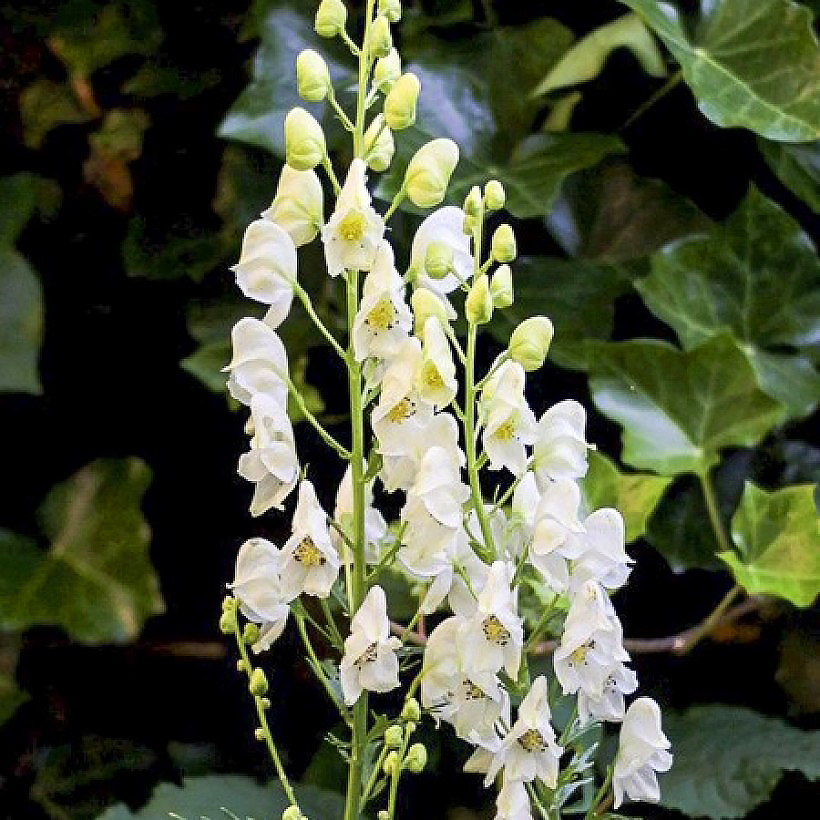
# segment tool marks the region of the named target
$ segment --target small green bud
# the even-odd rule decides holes
[[[465,301],[465,313],[469,323],[478,325],[487,323],[491,319],[493,308],[493,300],[490,292],[487,274],[481,274],[472,284]]]
[[[440,138],[431,141],[419,148],[408,164],[403,184],[404,189],[411,202],[418,207],[434,207],[443,201],[450,179],[459,157],[459,149],[455,142],[446,138]]]
[[[552,322],[545,316],[534,316],[525,320],[516,327],[511,335],[508,350],[511,359],[521,364],[525,371],[530,372],[538,369],[543,365],[552,340],[554,332]]]
[[[400,716],[402,720],[418,722],[421,716],[421,712],[419,704],[416,699],[411,697],[406,700],[402,709]]]
[[[251,622],[247,622],[244,627],[243,632],[243,640],[246,644],[251,645],[257,642],[260,638],[260,629],[258,625]]]
[[[396,23],[400,21],[402,14],[402,8],[400,0],[379,0],[378,5],[378,12],[386,17],[392,23]]]
[[[390,167],[395,151],[395,143],[391,130],[384,123],[384,115],[378,114],[364,134],[364,143],[366,163],[370,169],[379,172],[384,172]]]
[[[467,216],[476,217],[479,215],[482,203],[482,198],[480,190],[477,186],[473,186],[465,199],[462,209]]]
[[[226,595],[222,602],[222,612],[232,612],[236,611],[238,604],[237,600],[231,595]]]
[[[389,811],[382,809],[377,812],[377,820],[390,820],[390,816]]]
[[[404,765],[411,773],[419,773],[423,771],[426,765],[428,757],[426,749],[424,745],[420,743],[414,743],[409,749],[405,759]]]
[[[373,76],[373,84],[381,93],[388,93],[400,77],[402,72],[400,55],[396,49],[392,48],[387,56],[381,58],[376,61]]]
[[[393,45],[389,21],[385,15],[379,14],[371,25],[369,39],[369,48],[371,55],[381,58],[385,57],[391,52]]]
[[[268,693],[268,682],[265,673],[261,668],[256,667],[251,674],[249,682],[249,690],[251,694],[257,697],[261,697]]]
[[[500,263],[507,263],[511,262],[516,258],[517,252],[516,240],[513,230],[510,225],[504,223],[497,228],[494,233],[492,238],[491,247],[493,258]]]
[[[425,257],[425,269],[428,275],[434,279],[441,279],[448,275],[452,269],[453,259],[454,254],[451,246],[446,243],[439,241],[432,241],[428,246]]]
[[[222,634],[229,635],[234,633],[236,618],[235,611],[226,611],[221,614],[219,621],[219,628]]]
[[[412,295],[411,300],[411,306],[414,316],[416,334],[420,336],[427,319],[432,316],[436,317],[442,324],[442,326],[446,326],[447,320],[447,311],[441,299],[434,293],[428,289],[422,287],[415,290]]]
[[[405,726],[406,734],[408,738],[415,730],[417,725],[413,720],[406,722]]]
[[[242,673],[250,673],[250,668],[248,663],[243,659],[239,659],[236,663],[237,672]]]
[[[384,115],[389,127],[394,130],[400,130],[411,126],[415,123],[417,102],[420,91],[420,82],[416,75],[411,73],[405,73],[395,82],[387,95],[384,104]]]
[[[462,230],[465,235],[472,236],[475,232],[478,222],[477,217],[469,214],[465,214],[462,226]]]
[[[495,308],[505,308],[511,306],[514,300],[514,294],[511,268],[507,263],[498,267],[493,274],[490,286],[490,290]]]
[[[392,776],[394,769],[400,765],[399,757],[397,751],[390,751],[383,761],[382,768],[383,773],[388,776]]]
[[[260,704],[265,711],[271,707],[271,703],[270,699],[266,697],[262,697],[261,699],[260,697]]]
[[[488,211],[497,211],[504,207],[506,200],[506,195],[504,187],[498,180],[492,179],[486,185],[484,191],[484,201]]]
[[[389,749],[397,749],[402,745],[403,739],[403,731],[401,726],[397,725],[392,725],[387,728],[384,737],[384,745]]]
[[[254,736],[257,741],[264,742],[266,739],[266,735],[264,730],[260,727],[255,729]]]
[[[302,98],[312,102],[320,102],[326,98],[331,83],[329,71],[327,64],[322,56],[314,50],[306,49],[297,56],[296,65],[296,72],[298,92]]]
[[[314,28],[317,34],[322,37],[331,38],[337,36],[345,26],[347,18],[347,10],[344,4],[341,0],[321,0],[315,16]]]
[[[282,816],[282,820],[304,820],[304,816],[296,805],[290,805],[283,811]]]
[[[311,170],[322,162],[326,154],[326,148],[325,137],[321,126],[314,116],[302,108],[296,107],[289,112],[285,120],[285,138],[286,160],[288,165],[296,170]]]

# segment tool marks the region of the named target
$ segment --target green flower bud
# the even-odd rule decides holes
[[[384,745],[389,749],[397,749],[402,745],[403,739],[403,731],[401,726],[397,725],[392,725],[387,728],[384,737]]]
[[[402,720],[418,722],[420,720],[421,714],[419,703],[416,699],[411,697],[406,700],[403,706],[400,716]]]
[[[420,337],[427,318],[434,316],[441,322],[443,327],[447,325],[447,314],[445,306],[439,297],[427,288],[417,288],[413,293],[411,299],[411,307],[414,315],[415,325],[415,331]]]
[[[249,673],[250,669],[249,664],[243,659],[239,659],[236,663],[236,668],[238,673]]]
[[[296,72],[298,92],[302,98],[312,102],[320,102],[326,98],[330,85],[330,76],[327,64],[322,56],[314,50],[306,49],[297,56],[296,65]]]
[[[420,92],[420,82],[414,73],[405,73],[399,77],[390,90],[384,102],[384,113],[388,126],[395,130],[400,130],[415,124],[417,99]]]
[[[251,674],[249,682],[249,690],[251,694],[257,697],[261,697],[268,693],[268,682],[265,673],[261,668],[256,667]]]
[[[321,126],[314,116],[302,108],[296,107],[289,112],[285,120],[285,144],[287,164],[296,170],[311,170],[322,162],[326,154],[326,148],[325,137]]]
[[[378,5],[378,9],[379,13],[384,15],[392,23],[396,23],[400,21],[402,14],[402,9],[400,0],[379,0]]]
[[[222,602],[222,612],[231,612],[236,611],[238,604],[237,600],[231,595],[226,595]]]
[[[417,724],[411,720],[406,722],[405,726],[406,734],[408,738],[415,731]]]
[[[389,92],[401,76],[401,59],[397,50],[393,47],[387,56],[381,58],[376,61],[373,76],[373,83],[376,88],[383,93]]]
[[[383,809],[378,811],[377,816],[377,820],[390,820],[390,816],[389,811]]]
[[[304,820],[304,816],[296,805],[290,805],[283,811],[282,816],[282,820]]]
[[[226,611],[221,614],[219,621],[219,628],[222,634],[229,635],[234,633],[236,618],[235,611]]]
[[[477,228],[478,221],[476,216],[465,214],[462,229],[463,233],[468,236],[472,236]]]
[[[386,16],[381,14],[376,17],[371,26],[369,36],[369,48],[371,55],[382,58],[387,56],[391,52],[393,45],[390,29],[390,24]]]
[[[511,306],[514,300],[514,295],[511,268],[507,263],[497,268],[492,277],[490,286],[490,290],[495,308],[505,308]]]
[[[266,741],[266,735],[264,730],[260,727],[261,728],[256,728],[254,732],[254,736],[256,740],[262,742]]]
[[[428,275],[434,279],[442,279],[452,270],[452,266],[454,253],[451,245],[440,241],[432,241],[428,246],[425,257],[425,269]]]
[[[382,768],[383,773],[388,776],[392,776],[394,769],[400,765],[398,753],[395,751],[390,751],[383,761]]]
[[[515,328],[511,335],[508,350],[511,359],[519,363],[528,372],[539,369],[543,365],[553,337],[554,331],[552,323],[546,316],[534,316],[525,320]]]
[[[440,138],[431,141],[422,146],[411,159],[406,170],[403,186],[406,193],[411,202],[418,207],[434,207],[443,201],[450,179],[459,157],[459,149],[455,142],[446,138]]]
[[[414,743],[409,749],[405,759],[404,765],[411,773],[418,773],[422,772],[426,765],[428,757],[425,746],[421,743]]]
[[[341,0],[321,0],[315,16],[314,28],[317,34],[322,37],[331,38],[337,36],[345,26],[347,18],[347,10],[344,4]]]
[[[477,186],[473,186],[465,199],[462,209],[467,216],[476,217],[479,215],[482,203],[482,198],[480,190]]]
[[[468,293],[465,302],[465,313],[469,323],[478,325],[487,323],[491,319],[493,308],[493,300],[490,292],[487,274],[481,274],[474,282]]]
[[[371,170],[378,172],[384,172],[390,167],[395,151],[395,142],[391,131],[384,122],[383,114],[378,114],[364,134],[364,142],[366,163]]]
[[[260,629],[258,625],[252,622],[247,622],[244,627],[243,632],[243,640],[246,644],[251,645],[257,642],[260,637]]]
[[[504,187],[498,180],[492,179],[486,185],[484,191],[484,201],[488,211],[497,211],[504,207],[506,200],[506,195]]]
[[[511,262],[516,258],[517,252],[516,240],[513,229],[506,223],[499,226],[495,231],[492,238],[491,247],[493,258],[500,263],[507,263]]]
[[[271,707],[271,703],[270,699],[266,697],[262,697],[261,699],[260,697],[260,704],[265,711]]]

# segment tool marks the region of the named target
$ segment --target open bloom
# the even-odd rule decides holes
[[[661,729],[661,713],[656,701],[646,697],[635,699],[626,712],[621,729],[613,776],[614,806],[618,808],[626,797],[634,800],[659,801],[660,793],[656,772],[667,772],[672,764],[673,757],[668,750],[671,745]]]
[[[523,781],[505,779],[504,785],[498,794],[496,803],[497,811],[495,820],[532,820],[530,800]]]
[[[261,393],[269,396],[282,407],[286,407],[288,390],[285,378],[288,373],[288,361],[284,345],[274,329],[264,322],[247,316],[236,323],[231,332],[233,353],[231,361],[223,370],[229,372],[227,386],[232,397],[244,405],[250,405],[253,395]]]
[[[594,579],[608,589],[613,590],[623,586],[630,572],[630,566],[633,562],[625,550],[625,531],[623,519],[620,513],[612,508],[602,508],[595,511],[584,520],[582,532],[570,533],[564,542],[562,553],[573,562],[572,578],[574,584],[589,579]]]
[[[351,163],[346,180],[339,194],[334,212],[322,231],[326,262],[329,274],[334,277],[346,270],[367,270],[372,267],[378,246],[384,236],[385,226],[383,220],[371,205],[371,196],[366,186],[366,166],[360,158],[356,158]]]
[[[378,692],[387,692],[399,686],[399,665],[395,650],[401,646],[400,639],[389,636],[389,622],[387,617],[385,593],[381,587],[376,585],[371,588],[352,620],[351,633],[344,641],[344,653],[340,666],[340,680],[345,703],[351,706],[358,700],[363,690]]]
[[[590,447],[585,438],[586,413],[582,405],[573,400],[565,400],[554,405],[547,410],[538,421],[536,438],[534,444],[534,468],[540,484],[545,484],[548,480],[565,478],[576,479],[583,477],[587,471],[587,451]]]
[[[420,398],[437,409],[445,408],[455,398],[458,386],[451,349],[439,319],[434,316],[429,316],[424,324],[423,343],[423,356],[418,375],[418,390]]]
[[[365,558],[368,563],[378,562],[380,543],[387,537],[388,531],[387,523],[379,510],[373,506],[373,480],[365,485],[364,529],[365,533]],[[354,508],[352,470],[349,464],[337,491],[333,517],[336,524],[350,540],[354,540],[353,525],[353,514]],[[341,536],[334,527],[331,531],[332,542],[348,564],[353,560],[351,552]]]
[[[454,290],[473,275],[473,258],[470,252],[470,238],[463,232],[464,214],[462,210],[454,206],[445,206],[434,211],[421,223],[414,237],[411,248],[411,269],[415,272],[417,286],[426,288],[443,297]],[[449,249],[452,254],[451,271],[444,276],[436,278],[428,274],[426,267],[426,260],[429,247],[434,242]],[[451,313],[452,307],[446,302]]]
[[[285,164],[281,172],[274,200],[268,209],[261,214],[263,218],[275,223],[288,233],[296,247],[310,243],[316,236],[323,222],[324,196],[320,180],[314,170],[298,171]]]

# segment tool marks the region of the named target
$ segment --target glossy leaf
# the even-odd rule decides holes
[[[753,446],[784,418],[784,407],[757,389],[754,372],[742,352],[728,336],[713,338],[691,352],[681,352],[670,345],[656,340],[639,340],[610,344],[591,343],[591,388],[594,402],[603,413],[624,426],[622,460],[634,467],[650,469],[663,475],[673,475],[684,472],[701,472],[719,462],[719,453],[724,447]]]
[[[661,38],[679,63],[685,79],[697,99],[701,112],[718,126],[748,128],[767,138],[780,141],[805,142],[820,139],[820,50],[812,28],[812,14],[789,0],[699,0],[700,16],[691,33],[682,13],[671,3],[658,0],[620,0],[640,14]]]
[[[18,688],[15,678],[15,668],[17,664],[19,647],[19,641],[16,636],[3,636],[0,642],[0,726],[13,715],[17,708],[25,701],[27,696]],[[0,529],[0,542],[14,536]]]
[[[820,141],[802,144],[783,143],[759,139],[758,146],[766,162],[781,182],[808,205],[816,213],[820,212]]]
[[[27,539],[10,535],[0,541],[0,623],[4,628],[18,629],[37,624],[61,625],[72,637],[84,642],[123,641],[135,637],[148,616],[162,611],[163,603],[148,554],[149,530],[140,510],[141,500],[150,480],[150,472],[142,461],[134,458],[122,460],[101,460],[91,463],[51,491],[39,511],[43,530],[51,544],[46,552]]]
[[[733,706],[695,706],[682,714],[664,714],[664,728],[671,742],[675,760],[671,770],[661,777],[661,802],[665,807],[677,809],[689,817],[740,818],[768,799],[785,771],[799,771],[810,779],[820,778],[820,732],[802,731],[777,718],[764,716],[745,708]]]
[[[751,594],[775,595],[786,599],[798,606],[809,607],[820,593],[820,526],[814,501],[815,485],[801,485],[788,487],[772,492],[765,491],[747,482],[740,504],[732,519],[731,532],[737,552],[723,552],[719,555],[730,567],[737,581]]]
[[[70,87],[64,83],[58,84],[45,77],[39,77],[21,92],[19,101],[25,146],[36,150],[41,147],[48,132],[60,125],[82,123],[94,118],[91,113],[83,109]]]

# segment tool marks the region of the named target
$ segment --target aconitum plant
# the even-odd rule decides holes
[[[426,767],[427,749],[413,738],[420,720],[446,722],[473,751],[465,766],[497,790],[497,820],[561,817],[562,811],[587,805],[586,817],[600,817],[626,800],[658,800],[657,776],[673,763],[657,703],[642,696],[625,705],[638,687],[610,596],[628,580],[631,561],[624,548],[624,522],[616,509],[585,510],[578,482],[587,470],[584,408],[569,398],[536,417],[525,396],[526,377],[537,378],[554,335],[550,319],[537,315],[520,323],[486,372],[479,372],[475,355],[480,327],[514,303],[515,234],[509,225],[487,226],[504,207],[504,187],[494,179],[470,191],[461,207],[441,206],[460,151],[446,136],[423,145],[408,164],[400,189],[384,214],[373,207],[367,172],[385,172],[394,157],[394,136],[414,123],[420,80],[404,72],[390,32],[402,13],[398,0],[367,0],[361,45],[347,33],[347,10],[341,0],[321,0],[314,25],[320,37],[343,39],[359,64],[355,112],[345,112],[336,97],[326,62],[315,50],[303,51],[296,62],[296,82],[304,100],[329,104],[352,137],[352,161],[342,176],[332,166],[321,125],[306,109],[294,108],[285,120],[286,159],[272,205],[245,233],[235,281],[245,296],[268,307],[263,319],[243,318],[233,328],[228,384],[232,397],[249,408],[248,450],[239,457],[239,474],[255,486],[249,511],[257,517],[295,502],[290,537],[280,546],[258,536],[241,545],[220,626],[235,638],[258,714],[257,738],[266,744],[289,805],[282,820],[304,818],[265,717],[269,703],[263,655],[293,618],[310,666],[350,733],[337,744],[349,767],[344,820],[356,820],[364,811],[394,820],[401,778]],[[277,333],[296,297],[348,372],[350,434],[343,444],[312,415],[289,373],[287,351]],[[345,467],[332,516],[323,509],[298,454],[287,404],[290,397]],[[338,340],[318,316],[298,279],[297,248],[321,238],[328,275],[345,289],[347,337]],[[386,233],[390,218],[405,199],[422,209],[435,208],[417,227],[409,259],[398,264]],[[399,571],[420,589],[417,614],[406,625],[394,621],[382,578]],[[618,752],[596,789],[594,732],[602,722],[620,724]],[[400,497],[398,520],[388,522],[374,504],[374,496]],[[332,213],[324,218],[325,192],[317,168],[326,175],[336,197]],[[533,657],[552,651],[550,671],[531,675]],[[559,697],[575,704],[556,726],[552,713]],[[320,659],[314,646],[317,634],[333,654]],[[372,698],[404,687],[403,697]],[[379,703],[394,704],[394,713],[379,714]],[[416,628],[427,619],[436,626],[428,633]]]

